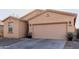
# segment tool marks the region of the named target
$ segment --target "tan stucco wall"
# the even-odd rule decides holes
[[[24,24],[26,23],[18,20],[15,20],[11,18],[12,19],[9,18],[8,20],[4,21],[4,32],[3,30],[4,34],[4,37],[11,38],[19,38],[23,37],[26,31],[25,27],[26,25]],[[13,32],[12,33],[8,33],[8,22],[13,22]],[[10,20],[9,21],[9,19],[10,19]]]
[[[75,31],[75,26],[74,26],[74,16],[68,16],[69,15],[57,14],[57,13],[47,12],[31,20],[29,20],[29,24],[40,24],[40,23],[55,23],[55,22],[68,22],[71,21],[72,26],[69,26],[69,24],[67,24],[67,30],[68,32],[74,32]],[[29,32],[32,32],[32,26],[29,25]],[[49,14],[47,15],[47,14]],[[48,16],[48,15],[50,15]]]
[[[20,20],[19,25],[19,37],[26,37],[27,35],[27,22],[21,22]]]

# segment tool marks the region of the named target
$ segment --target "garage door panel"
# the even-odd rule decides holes
[[[48,24],[50,25],[46,24],[48,25],[33,25],[33,32],[32,30],[33,34],[33,38],[40,38],[53,39],[65,39],[66,31],[66,24]]]

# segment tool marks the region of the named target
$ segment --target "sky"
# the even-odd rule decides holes
[[[14,16],[18,17],[18,18],[23,16],[32,11],[34,10],[31,9],[0,9],[0,20],[2,20],[9,16]]]
[[[18,18],[23,16],[34,10],[35,9],[0,9],[0,20],[2,20],[9,16],[14,16],[18,17]],[[76,26],[75,24],[76,28],[79,28],[79,9],[60,9],[58,10],[64,11],[76,13],[78,14],[76,21]]]

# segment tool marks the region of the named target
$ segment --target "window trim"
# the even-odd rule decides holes
[[[12,31],[9,31],[9,24],[14,22],[8,22],[8,33],[13,33],[13,28],[12,26]]]

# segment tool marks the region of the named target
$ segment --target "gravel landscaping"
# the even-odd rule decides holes
[[[64,49],[79,49],[79,41],[67,41],[64,47]]]

